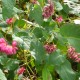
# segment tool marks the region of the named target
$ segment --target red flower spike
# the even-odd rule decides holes
[[[23,74],[26,69],[23,67],[22,67],[18,69],[17,73],[18,75]]]
[[[56,21],[59,23],[61,23],[63,20],[62,16],[60,16],[56,18]]]
[[[51,4],[46,4],[48,5],[44,6],[43,11],[43,15],[42,13],[43,17],[44,18],[48,19],[51,15],[52,17],[52,15],[54,12],[54,8],[52,3],[49,3]]]
[[[76,52],[75,48],[74,48],[71,46],[69,46],[67,53],[68,51],[68,57],[76,62],[80,62],[80,54]]]
[[[12,24],[13,22],[13,18],[8,18],[10,19],[6,19],[6,23],[8,24]]]
[[[13,47],[17,46],[17,42],[15,41],[13,41],[12,44]]]
[[[47,44],[44,45],[44,47],[47,53],[51,53],[56,51],[57,47],[56,49],[56,45],[47,43]]]
[[[6,43],[6,40],[4,38],[0,38],[0,45],[2,43]]]
[[[0,52],[2,52],[6,54],[7,55],[11,55],[16,54],[17,49],[18,50],[17,46],[17,42],[15,41],[12,42],[12,45],[8,45],[8,44],[5,40],[4,38],[0,38]]]

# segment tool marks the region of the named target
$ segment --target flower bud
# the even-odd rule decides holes
[[[13,47],[17,46],[17,42],[15,41],[13,41],[12,44]]]
[[[0,38],[0,52],[2,52],[6,54],[7,55],[17,54],[16,53],[17,49],[18,50],[17,46],[17,42],[15,41],[12,42],[12,45],[10,45],[6,42],[4,38]]]
[[[56,21],[59,23],[61,23],[63,20],[62,16],[60,16],[56,18]]]
[[[13,18],[10,18],[6,20],[7,25],[8,24],[12,24],[13,22]]]
[[[69,46],[67,53],[68,51],[68,57],[74,61],[76,62],[80,62],[80,54],[76,52],[75,48],[74,48],[71,46]]]
[[[44,19],[45,17],[46,19],[50,17],[50,15],[51,17],[54,12],[54,9],[53,4],[46,4],[48,5],[44,6],[43,10],[43,14],[42,14]]]
[[[47,44],[44,45],[44,47],[47,53],[51,53],[56,51],[57,47],[56,49],[56,45],[47,43]]]
[[[19,75],[24,73],[25,69],[26,68],[22,67],[18,69],[17,74]]]

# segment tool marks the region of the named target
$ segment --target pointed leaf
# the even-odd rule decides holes
[[[30,15],[29,15],[31,19],[35,20],[37,23],[41,25],[43,20],[42,15],[42,11],[40,6],[39,5],[35,5],[34,7],[35,8],[30,11]]]
[[[75,24],[71,23],[66,23],[68,24],[64,24],[60,29],[60,33],[65,37],[69,38],[73,37],[76,38],[80,38],[80,25]]]
[[[0,80],[7,80],[7,77],[6,79],[5,75],[1,69],[0,70]]]
[[[32,56],[35,58],[37,64],[42,64],[43,63],[46,56],[45,57],[46,54],[44,50],[43,45],[38,41],[33,41],[35,42],[31,42],[31,48],[30,46]]]
[[[13,8],[15,4],[15,0],[2,0],[2,11],[3,17],[6,21],[7,18],[13,17],[14,13],[14,12]]]
[[[73,71],[69,62],[68,61],[67,59],[65,62],[66,63],[61,64],[63,65],[57,66],[56,65],[56,70],[57,72],[60,76],[62,80],[76,80],[76,75],[74,71]]]
[[[43,80],[52,80],[52,78],[51,74],[48,69],[47,66],[43,68],[42,72],[42,76]]]

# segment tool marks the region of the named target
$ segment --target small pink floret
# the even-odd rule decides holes
[[[74,47],[70,46],[69,46],[67,51],[68,55],[69,58],[76,62],[80,62],[80,53],[77,53]]]
[[[47,53],[51,53],[56,51],[57,47],[56,49],[56,45],[47,43],[47,44],[44,45],[44,47]]]
[[[13,22],[13,18],[10,18],[6,20],[7,25],[8,24],[12,24]]]
[[[6,43],[5,39],[4,38],[0,38],[0,45],[2,43]]]
[[[19,75],[24,73],[25,69],[26,68],[22,67],[18,69],[17,74]]]
[[[48,5],[44,6],[42,15],[44,19],[45,18],[50,18],[48,17],[52,16],[53,12],[54,14],[54,9],[53,4],[46,4]]]
[[[62,16],[60,16],[56,18],[56,21],[59,23],[61,23],[63,20]]]
[[[13,41],[12,44],[13,47],[17,46],[17,42],[15,41]]]
[[[12,42],[12,45],[8,45],[4,38],[0,38],[0,52],[2,52],[6,54],[7,55],[17,54],[16,53],[17,49],[18,50],[17,46],[17,42],[15,41]]]

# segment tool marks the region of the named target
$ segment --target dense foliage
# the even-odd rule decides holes
[[[0,2],[1,6],[0,11],[0,80],[79,80],[80,78],[80,17],[80,1],[78,0],[1,0]]]

